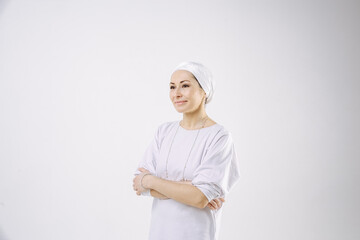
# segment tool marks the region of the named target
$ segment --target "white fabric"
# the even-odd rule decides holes
[[[193,74],[203,89],[205,91],[207,100],[206,103],[207,104],[211,101],[214,93],[215,82],[214,81],[211,72],[206,67],[199,63],[195,62],[187,61],[189,62],[184,62],[180,64],[175,68],[174,72],[178,70],[185,70]]]
[[[191,180],[193,185],[199,188],[210,201],[215,198],[226,197],[229,192],[239,178],[239,171],[237,158],[231,134],[220,124],[214,125],[201,129],[193,148],[188,162],[186,167],[185,176],[186,180]],[[201,209],[186,205],[171,199],[165,200],[161,200],[154,198],[152,208],[149,240],[216,240],[219,230],[220,218],[222,209],[215,211],[208,208]],[[158,129],[153,140],[146,150],[142,160],[138,167],[143,167],[149,170],[152,174],[165,179],[166,160],[171,142],[177,127],[178,130],[171,149],[168,162],[168,170],[169,180],[178,181],[182,180],[184,166],[192,145],[195,139],[198,130],[187,130],[178,125],[180,121],[162,123]],[[134,173],[139,175],[139,170]]]

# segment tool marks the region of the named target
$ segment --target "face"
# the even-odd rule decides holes
[[[191,73],[185,70],[177,70],[172,74],[171,78],[170,87],[170,91],[169,95],[172,102],[176,110],[181,113],[189,113],[197,110],[202,104],[205,100],[206,94],[197,81]]]

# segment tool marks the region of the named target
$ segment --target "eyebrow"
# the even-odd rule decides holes
[[[182,83],[186,81],[191,82],[188,80],[184,80],[179,83]],[[170,82],[170,84],[175,84],[172,82]]]

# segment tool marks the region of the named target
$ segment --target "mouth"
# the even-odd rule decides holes
[[[188,101],[176,101],[175,104],[180,105],[184,104]]]

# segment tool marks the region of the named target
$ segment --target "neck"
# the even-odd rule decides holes
[[[194,112],[188,113],[183,113],[183,119],[181,122],[182,127],[184,127],[188,129],[197,129],[201,127],[208,116],[207,115],[204,108],[200,108]]]

